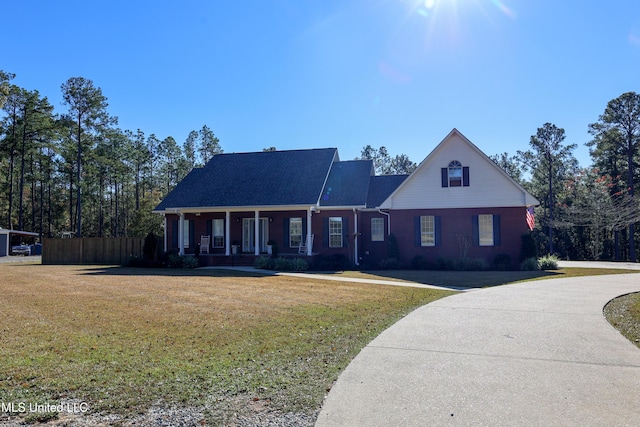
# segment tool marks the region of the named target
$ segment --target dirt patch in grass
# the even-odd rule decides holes
[[[0,402],[38,404],[77,401],[87,403],[91,414],[118,414],[130,419],[155,407],[198,407],[210,423],[227,424],[258,411],[315,414],[325,394],[339,374],[360,349],[387,327],[415,308],[451,293],[434,290],[322,281],[289,277],[257,276],[214,270],[182,271],[70,266],[2,265],[0,272]]]
[[[623,335],[633,343],[640,348],[640,293],[633,293],[616,298],[608,303],[604,309],[604,313],[608,321]]]

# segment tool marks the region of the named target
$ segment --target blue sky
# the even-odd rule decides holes
[[[190,131],[208,125],[219,138],[225,152],[255,151],[272,145],[280,149],[338,147],[343,160],[356,157],[364,145],[386,146],[392,155],[404,153],[418,163],[455,127],[488,154],[527,150],[530,136],[547,121],[566,129],[566,142],[579,144],[576,154],[582,166],[588,166],[588,124],[596,121],[610,100],[628,91],[640,91],[640,3],[636,0],[375,0],[119,1],[59,1],[5,0],[2,5],[3,58],[0,69],[17,74],[14,83],[47,96],[58,112],[62,112],[60,85],[74,75],[91,79],[109,100],[109,113],[119,118],[119,127],[184,141]]]

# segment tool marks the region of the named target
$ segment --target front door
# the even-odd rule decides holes
[[[243,230],[242,251],[246,253],[255,253],[256,238],[255,233],[255,218],[243,218]],[[269,239],[268,234],[268,218],[259,218],[259,230],[258,243],[260,252],[267,252],[267,243]]]

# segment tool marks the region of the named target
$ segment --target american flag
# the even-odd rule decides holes
[[[533,230],[535,226],[534,210],[533,206],[527,208],[526,213],[526,221],[530,231],[534,231]]]

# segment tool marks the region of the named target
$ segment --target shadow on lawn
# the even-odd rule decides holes
[[[562,273],[555,271],[445,271],[423,270],[374,270],[376,271],[324,273],[321,274],[339,274],[345,277],[357,277],[384,280],[400,280],[445,287],[476,288],[495,286],[521,281],[562,276]]]
[[[271,276],[273,272],[266,272],[262,274],[258,272],[249,272],[232,270],[218,269],[183,269],[161,268],[144,268],[111,266],[106,266],[104,267],[86,267],[83,274],[92,275],[129,276],[142,276],[187,277],[244,277],[259,278]]]

